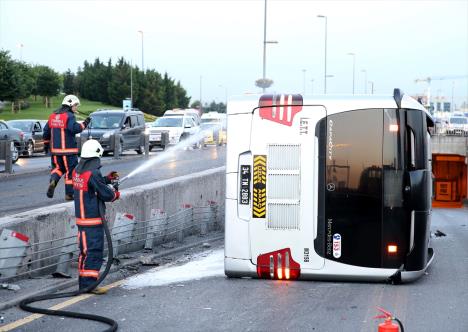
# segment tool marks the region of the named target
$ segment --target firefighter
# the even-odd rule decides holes
[[[80,104],[79,99],[73,95],[68,95],[63,99],[62,106],[50,115],[48,121],[44,127],[43,136],[46,150],[50,151],[52,167],[48,190],[47,191],[47,197],[52,198],[57,184],[62,176],[65,175],[65,200],[73,200],[72,172],[78,161],[77,155],[78,151],[75,135],[83,131],[88,125],[91,119],[89,116],[81,124],[76,121],[74,113],[76,113]]]
[[[103,223],[105,220],[105,206],[104,202],[112,202],[120,198],[120,192],[109,185],[118,178],[118,174],[114,171],[103,177],[100,171],[100,159],[104,150],[97,140],[88,140],[83,144],[79,163],[73,172],[73,183],[76,223],[78,227],[78,237],[80,252],[78,264],[79,280],[79,288],[82,290],[88,287],[98,279],[100,270],[103,260],[104,234]],[[106,292],[103,288],[96,288],[92,292],[96,294],[102,294]]]

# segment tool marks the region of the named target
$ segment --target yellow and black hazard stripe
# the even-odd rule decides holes
[[[266,214],[266,162],[267,160],[266,155],[254,155],[253,172],[253,190],[252,201],[253,205],[252,209],[252,213],[253,218],[265,218]]]

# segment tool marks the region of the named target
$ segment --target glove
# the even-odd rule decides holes
[[[113,171],[109,172],[106,176],[106,179],[110,182],[108,183],[113,183],[111,182],[119,179],[119,175],[117,171]]]
[[[120,197],[120,192],[119,191],[115,191],[115,198],[111,201],[115,201],[119,199]]]
[[[83,124],[85,128],[88,127],[89,123],[91,122],[91,118],[89,117],[87,117],[83,122]]]
[[[47,154],[49,153],[50,149],[49,144],[45,143],[44,146],[44,153]]]

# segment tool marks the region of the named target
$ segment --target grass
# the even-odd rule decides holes
[[[4,108],[0,112],[0,120],[30,119],[47,120],[50,114],[54,111],[59,108],[63,98],[62,96],[51,98],[51,108],[46,108],[43,102],[43,97],[38,96],[36,101],[33,96],[27,99],[30,105],[30,107],[17,113],[11,113],[11,104],[6,103]],[[117,107],[80,98],[80,102],[81,104],[78,110],[80,114],[77,114],[77,120],[83,120],[91,113],[99,109],[120,109]],[[148,122],[154,121],[157,117],[145,113],[145,121]]]

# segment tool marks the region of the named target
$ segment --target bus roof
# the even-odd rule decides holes
[[[398,97],[391,95],[309,95],[301,96],[302,100],[302,105],[318,106],[322,106],[326,108],[328,114],[332,114],[350,110],[380,108],[399,108],[395,99]],[[251,94],[249,95],[234,96],[228,103],[227,114],[251,113],[254,108],[259,106],[260,97],[267,98],[275,98],[275,100],[284,100],[283,104],[287,104],[288,94],[280,95],[271,95]],[[410,96],[403,94],[401,97],[401,108],[421,110],[425,112],[431,123],[433,123],[431,114],[422,105]]]

